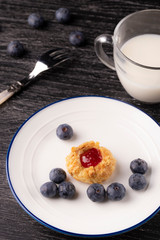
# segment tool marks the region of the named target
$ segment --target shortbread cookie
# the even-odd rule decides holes
[[[107,149],[105,147],[99,146],[99,142],[90,141],[82,144],[77,147],[73,147],[71,148],[71,152],[66,158],[66,164],[68,172],[77,180],[82,182],[89,183],[100,183],[108,179],[112,174],[115,168],[116,162],[116,161],[111,152]]]

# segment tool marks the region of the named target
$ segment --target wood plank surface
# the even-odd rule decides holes
[[[19,0],[0,0],[0,91],[4,90],[8,85],[26,76],[33,68],[37,58],[40,54],[53,47],[62,47],[73,50],[76,56],[75,60],[60,66],[42,75],[37,81],[22,92],[14,96],[8,101],[0,106],[0,240],[51,240],[82,239],[79,237],[74,237],[65,235],[51,230],[43,226],[31,218],[18,204],[14,198],[9,188],[6,176],[6,156],[9,144],[14,134],[22,123],[32,114],[36,111],[51,103],[64,98],[85,95],[94,95],[111,97],[128,103],[140,109],[153,118],[156,122],[160,124],[160,104],[155,104],[151,105],[142,103],[134,99],[127,94],[120,83],[115,72],[104,66],[98,59],[94,51],[94,39],[99,35],[103,33],[113,34],[114,28],[121,19],[130,13],[140,10],[155,8],[160,9],[160,1],[156,0],[100,0],[67,0],[27,0],[23,1]],[[157,213],[154,217],[144,224],[135,229],[117,236],[106,237],[103,239],[134,240],[160,240],[160,213]],[[18,40],[23,43],[27,51],[23,58],[15,59],[7,55],[6,49],[8,44],[12,40]],[[40,13],[46,20],[46,26],[41,30],[32,29],[27,23],[28,16],[33,12]],[[59,24],[55,19],[55,11],[60,7],[65,7],[69,8],[73,16],[72,21],[68,25]],[[84,46],[76,48],[71,45],[68,39],[70,32],[76,30],[84,31],[87,40]],[[112,48],[108,52],[112,54]]]

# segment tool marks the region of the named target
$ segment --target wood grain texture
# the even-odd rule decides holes
[[[62,65],[41,76],[38,81],[31,85],[24,91],[15,96],[0,107],[0,240],[38,240],[60,240],[75,239],[79,240],[82,238],[67,236],[53,231],[41,225],[25,213],[15,200],[9,188],[6,177],[5,166],[6,155],[9,144],[14,134],[20,125],[33,113],[48,104],[67,97],[86,95],[102,95],[118,99],[124,101],[137,107],[149,115],[160,124],[160,104],[149,105],[141,103],[128,95],[120,84],[115,72],[105,67],[97,58],[94,52],[93,44],[96,37],[102,33],[107,33],[112,34],[117,23],[125,16],[135,11],[151,8],[160,8],[160,2],[157,0],[131,0],[127,1],[119,0],[67,0],[27,0],[23,1],[19,0],[0,0],[0,91],[4,90],[8,84],[22,78],[29,73],[32,69],[38,56],[43,52],[53,47],[61,47],[74,50],[77,56],[75,60],[68,64]],[[153,218],[143,225],[133,230],[118,236],[109,237],[103,239],[136,240],[144,239],[147,240],[160,240],[160,213],[157,213]],[[6,49],[9,42],[17,39],[23,43],[27,51],[24,57],[16,60],[10,57],[6,53]],[[69,33],[74,30],[80,30],[84,32],[87,39],[86,45],[76,49],[70,45],[68,39]],[[71,11],[73,15],[72,23],[66,25],[58,24],[54,17],[55,11],[60,7],[68,7]],[[46,19],[47,23],[45,27],[41,30],[33,30],[27,23],[28,16],[34,12],[38,12]],[[112,50],[110,49],[110,55]]]

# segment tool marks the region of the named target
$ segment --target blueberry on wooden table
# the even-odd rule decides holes
[[[25,51],[25,50],[22,43],[21,43],[17,40],[13,40],[15,41],[12,41],[8,44],[7,51],[8,54],[13,57],[19,57],[23,56],[23,55]]]
[[[115,182],[111,184],[107,187],[106,194],[107,192],[107,197],[109,200],[118,201],[124,198],[126,193],[126,190],[124,186],[123,185],[123,184],[116,182]]]
[[[74,183],[63,181],[65,182],[63,182],[59,184],[59,189],[58,187],[59,191],[59,196],[62,198],[66,199],[70,199],[74,197],[76,192],[76,189],[74,185],[72,184]]]
[[[28,20],[28,24],[32,27],[37,29],[43,27],[44,23],[44,18],[38,14],[34,13],[33,12],[30,16],[29,14]]]
[[[91,201],[96,202],[100,202],[104,201],[105,197],[105,190],[102,184],[94,183],[90,185],[87,190],[87,195]]]
[[[51,170],[49,174],[49,176],[50,180],[58,184],[66,180],[66,173],[63,169],[59,168],[55,168]]]
[[[53,182],[47,182],[45,183],[40,187],[40,191],[43,196],[48,198],[52,198],[56,196],[58,192],[58,190],[57,185]]]
[[[55,15],[56,20],[60,23],[63,23],[64,24],[69,22],[71,18],[71,15],[69,9],[65,8],[58,8],[60,9],[56,10]]]
[[[73,130],[71,126],[67,124],[61,124],[61,126],[60,124],[56,130],[56,133],[59,139],[60,138],[62,140],[66,140],[70,139],[73,135]]]
[[[70,33],[69,37],[69,41],[72,45],[76,46],[80,46],[84,45],[85,41],[85,37],[83,33],[84,32],[78,31],[74,31]]]

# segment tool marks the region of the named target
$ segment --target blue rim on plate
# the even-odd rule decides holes
[[[59,102],[65,101],[70,99],[88,97],[93,97],[110,99],[116,101],[121,102],[135,108],[140,111],[144,113],[144,112],[136,107],[131,105],[131,104],[123,102],[123,101],[107,97],[103,96],[88,95],[84,96],[79,96],[62,99],[47,105],[39,110],[37,111],[24,121],[20,127],[18,129],[14,135],[11,141],[7,152],[6,161],[6,173],[9,186],[13,195],[18,203],[25,211],[28,214],[34,219],[38,222],[47,227],[60,233],[72,236],[85,237],[91,238],[111,236],[121,234],[127,232],[136,228],[140,226],[145,223],[158,213],[159,209],[160,211],[160,205],[152,214],[142,221],[128,228],[124,229],[120,231],[115,232],[106,234],[98,234],[94,235],[86,234],[82,234],[66,231],[55,227],[47,223],[40,219],[27,209],[23,203],[21,202],[16,193],[12,185],[11,178],[10,180],[9,165],[9,157],[11,148],[14,141],[18,133],[25,124],[35,115],[39,112],[50,106],[55,104]],[[152,119],[155,123],[155,119],[154,121],[148,114],[148,117]],[[158,122],[157,125],[159,126]]]

